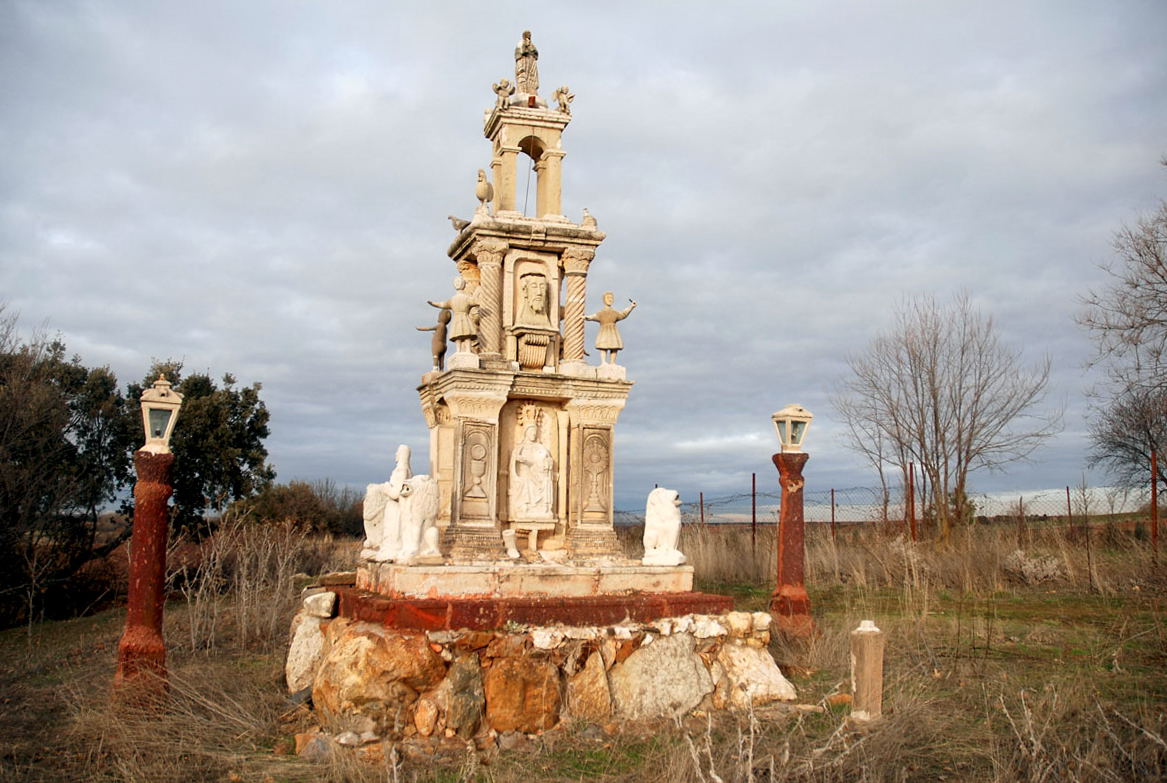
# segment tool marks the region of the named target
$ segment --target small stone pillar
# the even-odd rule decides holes
[[[479,334],[481,345],[480,356],[484,359],[499,359],[502,354],[502,260],[508,246],[506,242],[498,240],[480,240],[474,247],[478,268],[480,284],[478,291],[478,301],[480,308]]]
[[[851,655],[851,683],[853,698],[850,718],[853,723],[863,725],[876,721],[882,716],[883,665],[885,640],[883,632],[870,620],[863,620],[858,627],[850,633]]]
[[[594,250],[575,247],[569,247],[563,252],[562,261],[567,287],[563,323],[563,361],[580,363],[584,361],[585,349],[585,332],[586,284],[588,268],[594,256]]]
[[[140,449],[134,456],[137,479],[134,490],[134,511],[126,627],[118,646],[118,662],[114,680],[115,696],[125,702],[146,703],[155,700],[166,692],[166,652],[162,631],[167,534],[167,502],[172,493],[170,473],[175,456],[171,453],[156,454]]]

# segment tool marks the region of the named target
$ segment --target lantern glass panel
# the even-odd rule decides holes
[[[155,438],[160,438],[164,437],[168,423],[173,412],[167,409],[151,408],[149,411],[149,428],[148,437]]]
[[[800,445],[803,438],[807,423],[803,421],[791,421],[791,445],[796,446]]]

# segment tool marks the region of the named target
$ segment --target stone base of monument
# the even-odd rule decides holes
[[[636,561],[599,565],[573,565],[550,563],[500,563],[444,565],[402,565],[391,563],[365,563],[358,567],[355,586],[360,590],[395,598],[472,597],[578,597],[632,593],[685,593],[692,590],[694,569],[690,566],[646,566]]]
[[[364,741],[457,736],[467,739],[490,732],[540,732],[570,721],[605,722],[628,719],[673,719],[694,710],[745,709],[796,698],[795,689],[782,675],[768,651],[770,615],[763,612],[686,613],[647,621],[626,618],[619,622],[526,624],[515,618],[526,616],[521,609],[491,630],[473,628],[473,616],[458,628],[449,628],[453,603],[516,607],[554,604],[556,618],[571,601],[590,601],[595,605],[619,597],[631,608],[654,596],[605,596],[577,598],[446,599],[446,619],[436,624],[441,630],[408,629],[401,624],[387,626],[384,615],[364,616],[373,606],[392,614],[394,605],[410,605],[416,618],[431,599],[372,598],[354,588],[339,588],[336,617],[322,616],[320,594],[309,597],[295,619],[286,670],[289,690],[296,692],[310,688],[317,719],[327,732]],[[662,599],[672,603],[657,608],[671,614],[701,594],[677,593]],[[491,625],[506,613],[492,615]]]

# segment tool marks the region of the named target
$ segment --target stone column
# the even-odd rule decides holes
[[[522,149],[516,146],[501,146],[499,150],[500,163],[494,177],[495,199],[495,212],[515,212],[517,158]]]
[[[166,650],[162,635],[163,607],[167,535],[167,502],[172,493],[170,476],[174,457],[172,453],[156,454],[139,449],[134,456],[137,479],[134,490],[134,513],[126,627],[118,646],[118,662],[114,680],[115,694],[124,701],[138,703],[155,701],[166,692]]]
[[[867,724],[879,719],[882,712],[883,665],[885,638],[881,630],[870,620],[863,620],[858,628],[850,633],[851,651],[851,682],[853,698],[850,720],[858,724]]]
[[[485,359],[500,359],[502,354],[502,260],[508,246],[506,242],[501,240],[480,240],[474,246],[473,251],[477,259],[480,284],[478,298],[480,309],[480,318],[479,325],[481,344],[481,356]]]
[[[773,461],[778,470],[781,489],[781,502],[777,546],[777,583],[769,607],[777,628],[788,635],[803,637],[813,635],[814,627],[810,612],[810,604],[804,581],[805,548],[804,543],[803,467],[808,458],[806,453],[781,453],[773,454]]]
[[[539,186],[538,199],[538,217],[561,217],[561,198],[562,160],[566,153],[561,150],[547,150],[542,154],[540,162],[543,166],[538,182]]]
[[[563,355],[563,362],[583,362],[585,347],[585,326],[584,317],[586,305],[586,282],[588,269],[591,261],[594,257],[595,251],[589,248],[569,247],[563,252],[562,261],[567,287],[563,329],[564,340]]]
[[[548,198],[547,191],[549,180],[546,175],[547,165],[547,157],[541,156],[539,160],[535,161],[533,165],[536,181],[536,203],[533,217],[541,218],[547,214],[547,202]]]

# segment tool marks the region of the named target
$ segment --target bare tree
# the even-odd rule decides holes
[[[1154,214],[1116,232],[1113,244],[1119,263],[1103,267],[1112,278],[1110,286],[1100,292],[1090,291],[1084,299],[1086,309],[1079,319],[1094,335],[1098,348],[1097,361],[1106,361],[1112,379],[1120,392],[1131,387],[1167,389],[1167,202],[1162,202]]]
[[[1028,456],[1043,440],[1060,428],[1061,410],[1043,407],[1050,366],[1048,358],[1031,368],[1021,365],[1020,354],[1000,344],[992,319],[977,313],[964,293],[944,307],[929,296],[908,300],[897,309],[893,330],[878,336],[865,352],[849,359],[850,374],[836,395],[836,405],[847,423],[861,454],[894,455],[901,465],[908,460],[918,462],[931,487],[936,517],[944,543],[949,540],[953,516],[964,520],[970,511],[967,495],[968,473],[979,468],[993,469]],[[887,447],[877,445],[880,437],[887,439]]]
[[[1167,202],[1161,202],[1155,213],[1117,231],[1113,243],[1117,261],[1106,267],[1112,283],[1100,292],[1092,291],[1084,298],[1086,309],[1078,320],[1092,332],[1099,350],[1093,362],[1106,364],[1109,382],[1093,392],[1096,398],[1094,422],[1091,427],[1092,463],[1104,465],[1120,482],[1128,486],[1143,485],[1149,477],[1150,452],[1167,448]]]

